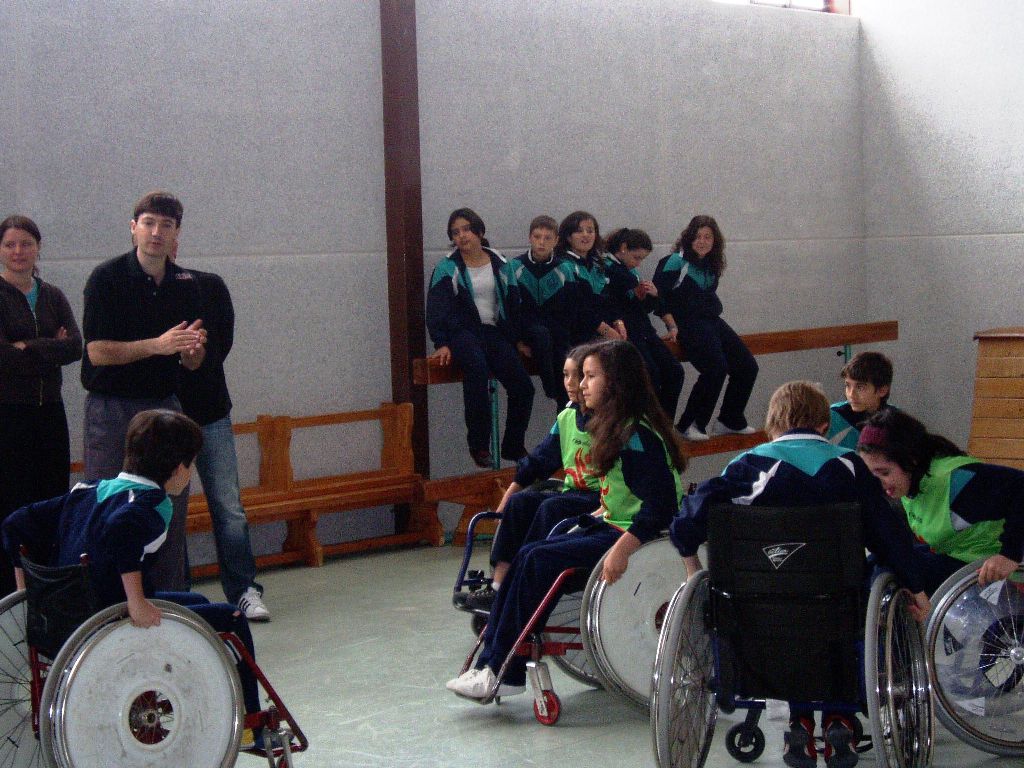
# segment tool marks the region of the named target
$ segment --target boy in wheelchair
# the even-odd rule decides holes
[[[129,424],[123,470],[117,477],[92,484],[80,483],[64,496],[28,505],[11,514],[2,526],[3,546],[14,565],[18,589],[25,589],[25,573],[21,566],[21,549],[23,545],[32,561],[52,566],[78,565],[81,554],[88,554],[88,576],[96,596],[98,609],[126,601],[132,625],[143,628],[160,625],[161,612],[148,598],[166,599],[184,606],[201,616],[217,631],[235,633],[254,657],[253,641],[246,619],[235,606],[224,603],[214,604],[198,593],[153,592],[147,576],[150,557],[165,540],[172,509],[168,496],[182,492],[190,480],[190,466],[202,445],[202,433],[193,421],[180,413],[164,410],[151,410],[138,413]],[[247,663],[238,663],[246,712],[259,712],[258,684]]]
[[[853,450],[832,445],[825,438],[830,419],[828,400],[817,384],[796,380],[781,386],[771,397],[764,429],[773,440],[736,457],[719,476],[700,484],[695,492],[685,497],[680,512],[670,526],[670,536],[685,561],[688,579],[702,568],[696,549],[706,541],[708,516],[712,507],[723,503],[764,506],[807,506],[856,501],[862,507],[864,541],[880,565],[890,567],[914,594],[915,618],[922,622],[930,609],[915,564],[913,539],[904,519],[890,507],[880,486]],[[784,735],[784,762],[791,768],[814,768],[818,757],[814,737],[814,711],[791,703],[789,730]],[[825,762],[828,768],[852,768],[858,760],[853,747],[854,725],[844,713],[824,711],[822,717]]]

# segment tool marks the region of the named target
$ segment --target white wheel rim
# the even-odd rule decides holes
[[[51,710],[52,746],[56,764],[70,768],[106,768],[112,764],[137,767],[225,763],[223,759],[237,751],[240,689],[236,673],[221,640],[194,614],[165,612],[160,627],[147,630],[132,627],[125,618],[102,626],[71,649],[53,695]],[[60,655],[75,641],[73,637]]]
[[[601,565],[596,568],[597,579],[592,578],[587,588],[593,593],[585,603],[588,607],[586,643],[593,654],[599,670],[615,689],[637,704],[647,706],[650,700],[652,672],[663,622],[668,605],[685,574],[678,554],[670,540],[663,538],[646,543],[630,556],[628,569],[618,581],[610,585],[599,577]]]

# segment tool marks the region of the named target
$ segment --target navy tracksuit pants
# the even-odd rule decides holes
[[[674,420],[679,398],[684,384],[684,369],[661,339],[655,335],[634,335],[628,328],[629,339],[639,351],[644,361],[653,387],[660,405],[670,420]]]
[[[528,327],[524,333],[525,341],[530,348],[538,369],[538,373],[545,395],[555,402],[556,413],[563,409],[569,400],[563,382],[563,366],[570,344],[569,334],[567,330],[556,326],[538,323]]]
[[[457,331],[447,344],[463,373],[463,391],[467,440],[470,450],[481,450],[490,448],[491,418],[487,385],[491,372],[506,390],[508,405],[505,430],[500,453],[517,456],[525,450],[525,436],[532,409],[534,387],[520,360],[517,350],[495,326],[481,325],[477,329]]]
[[[598,492],[572,490],[561,492],[542,492],[525,489],[511,496],[504,510],[492,544],[490,561],[492,565],[502,562],[511,562],[524,544],[545,539],[558,522],[594,512],[601,506]]]
[[[525,545],[513,560],[508,575],[495,596],[484,635],[483,646],[475,666],[480,670],[487,664],[496,675],[508,656],[514,649],[514,643],[560,573],[568,568],[576,567],[591,570],[622,534],[620,530],[592,517],[579,519],[587,528]],[[503,681],[510,685],[525,685],[526,658],[518,655],[510,665]],[[549,605],[538,627],[542,626],[557,603],[553,600]]]
[[[692,424],[706,431],[726,377],[729,378],[718,420],[731,429],[741,429],[747,426],[744,412],[759,370],[757,362],[735,331],[720,317],[689,319],[678,323],[678,340],[686,352],[689,361],[697,370],[699,374],[678,424],[681,432]]]

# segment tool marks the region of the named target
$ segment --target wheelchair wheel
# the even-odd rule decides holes
[[[192,765],[233,766],[237,757],[243,721],[241,688],[234,662],[218,635],[197,615],[177,605],[163,601],[153,601],[162,610],[161,626],[144,630],[131,626],[125,603],[105,609],[83,624],[69,639],[58,654],[43,691],[41,710],[50,716],[42,718],[40,740],[46,765],[50,768],[105,768],[109,766]]]
[[[630,556],[628,569],[618,581],[610,585],[602,579],[604,557],[593,569],[583,594],[582,611],[583,644],[594,661],[596,670],[605,688],[616,692],[640,707],[647,709],[650,701],[653,664],[667,607],[685,574],[678,552],[668,538],[660,538],[646,543]]]
[[[26,607],[24,590],[10,594],[0,601],[0,703],[0,765],[16,768],[34,768],[42,765],[41,750],[32,725],[31,674],[26,637]]]
[[[931,763],[933,716],[924,644],[920,627],[909,611],[911,598],[907,592],[899,588],[892,573],[884,572],[874,580],[868,602],[865,629],[865,670],[867,709],[879,768],[927,768]]]
[[[659,640],[654,667],[650,708],[655,757],[659,768],[701,768],[705,762],[714,732],[717,713],[716,698],[712,689],[714,662],[711,634],[707,625],[707,611],[710,593],[710,581],[706,571],[700,571],[679,588],[670,602]]]
[[[1024,604],[1024,570],[1020,569],[1005,580],[980,588],[977,581],[977,572],[983,559],[957,570],[935,593],[926,633],[926,647],[931,663],[931,680],[936,699],[938,717],[957,738],[978,749],[996,755],[1015,757],[1024,756]]]
[[[602,684],[595,667],[594,661],[590,654],[584,649],[569,650],[563,655],[553,655],[550,660],[571,678],[595,688],[601,688]],[[583,595],[579,591],[562,594],[548,620],[548,624],[553,626],[580,627],[582,620],[581,604]],[[566,641],[572,638],[542,633],[542,639],[546,642]]]

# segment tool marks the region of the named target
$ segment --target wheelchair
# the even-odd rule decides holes
[[[46,568],[23,561],[28,588],[0,599],[0,758],[0,765],[57,768],[176,765],[229,767],[235,764],[244,728],[263,728],[263,744],[244,751],[266,759],[270,768],[291,768],[293,753],[306,750],[309,741],[241,641],[233,633],[217,633],[196,614],[176,604],[160,600],[152,601],[162,612],[161,625],[145,630],[131,626],[126,602],[89,615],[88,599],[67,600],[92,594],[84,567]],[[235,655],[249,665],[271,705],[254,714],[244,714]],[[37,599],[38,579],[43,578],[43,600]]]
[[[643,708],[649,705],[651,672],[660,630],[669,601],[683,571],[677,552],[666,537],[642,545],[630,558],[629,567],[621,579],[611,586],[602,580],[603,558],[591,572],[569,569],[563,572],[550,588],[535,615],[516,642],[515,655],[530,656],[527,672],[534,698],[536,720],[548,726],[557,723],[562,707],[554,688],[544,656],[571,677],[587,685],[612,691]],[[454,594],[485,585],[484,570],[470,571],[476,521],[501,517],[495,513],[481,512],[469,522],[467,543]],[[470,668],[482,641],[482,634],[487,615],[474,615],[473,628],[478,640],[461,671]],[[555,607],[544,626],[539,626],[537,620],[554,601]],[[552,534],[562,533],[575,523],[571,518],[554,527]],[[499,680],[511,661],[509,657],[498,674]],[[487,703],[499,697],[493,696],[481,702]]]
[[[1001,756],[1024,757],[1024,569],[1020,568],[1008,578],[982,587],[978,586],[977,573],[984,560],[978,560],[953,574],[935,591],[925,636],[938,719],[960,740],[980,750]]]
[[[570,677],[588,686],[600,688],[601,682],[592,657],[588,654],[581,640],[581,607],[588,574],[567,568],[548,590],[534,619],[554,603],[555,607],[542,627],[537,620],[529,622],[516,643],[516,654],[528,656],[527,675],[533,695],[535,718],[543,725],[554,725],[561,715],[561,702],[554,690],[549,668],[542,658],[547,657]],[[467,527],[467,538],[463,558],[453,592],[453,603],[458,610],[472,613],[471,627],[477,639],[459,674],[470,668],[482,644],[482,638],[488,615],[484,612],[468,610],[458,603],[456,596],[465,591],[473,591],[487,584],[486,568],[471,569],[475,540],[475,530],[479,521],[501,519],[500,513],[485,511],[474,515]],[[551,533],[563,532],[571,526],[572,520],[558,524]],[[492,695],[480,703],[500,702],[500,697]],[[501,672],[509,665],[511,658],[506,660]]]
[[[910,612],[911,598],[888,571],[876,575],[864,600],[865,571],[860,508],[855,503],[823,506],[784,508],[722,505],[712,509],[708,524],[708,569],[700,571],[678,589],[667,610],[656,654],[650,710],[655,758],[660,768],[701,768],[706,761],[719,711],[747,710],[746,718],[726,734],[727,751],[740,762],[751,762],[762,754],[766,740],[757,723],[768,698],[797,702],[811,709],[846,713],[855,722],[857,712],[866,713],[878,768],[924,768],[931,764],[933,717],[927,660],[921,630]]]

